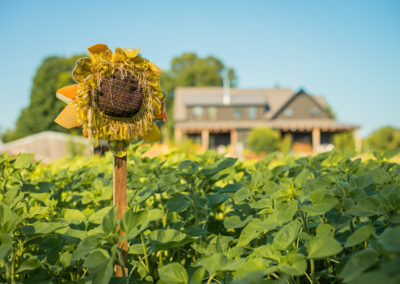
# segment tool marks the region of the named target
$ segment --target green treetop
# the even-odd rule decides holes
[[[13,134],[6,138],[10,140],[16,139],[46,130],[51,130],[64,132],[69,131],[55,124],[54,120],[60,112],[66,105],[55,97],[56,90],[64,86],[75,83],[71,78],[71,74],[76,60],[85,55],[77,55],[68,58],[53,56],[45,58],[37,70],[33,80],[30,96],[30,102],[28,106],[23,109],[17,121],[15,130]]]

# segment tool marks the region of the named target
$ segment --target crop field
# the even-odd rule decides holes
[[[188,158],[178,152],[153,158],[141,156],[143,149],[132,145],[128,159],[128,210],[119,222],[116,216],[116,210],[112,205],[112,157],[72,158],[45,165],[32,161],[34,155],[26,154],[12,157],[5,153],[0,156],[0,282],[11,283],[253,283],[400,283],[400,165],[390,160],[395,152],[388,152],[367,160],[352,158],[340,153],[329,152],[312,157],[276,159],[273,153],[257,163],[245,163],[210,152]],[[114,264],[125,265],[118,243],[121,239],[129,242],[128,259],[123,279],[114,277]],[[125,232],[126,236],[120,236],[120,230]]]

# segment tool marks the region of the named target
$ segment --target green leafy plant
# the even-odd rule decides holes
[[[128,158],[128,209],[120,221],[116,216],[116,210],[112,205],[112,156],[85,158],[76,157],[46,165],[33,162],[33,155],[27,154],[12,157],[6,153],[0,155],[0,281],[8,283],[74,282],[113,283],[374,283],[381,282],[398,283],[400,279],[400,165],[389,161],[390,152],[381,154],[374,159],[364,161],[333,152],[275,163],[275,154],[268,155],[260,162],[245,165],[233,158],[224,157],[212,151],[184,160],[186,155],[178,152],[155,158],[141,158],[143,149],[133,145]],[[129,243],[128,263],[124,262],[117,242],[124,240]],[[126,267],[127,271],[121,279],[114,278],[114,264]]]
[[[272,129],[265,127],[258,127],[251,130],[249,134],[246,142],[249,149],[257,153],[269,153],[275,151],[279,148],[279,144],[281,141],[279,133]],[[286,144],[289,142],[285,142]]]

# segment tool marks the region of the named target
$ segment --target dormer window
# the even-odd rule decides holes
[[[249,106],[247,110],[248,118],[252,120],[256,119],[257,117],[257,108],[254,106]]]
[[[312,107],[310,111],[311,116],[317,116],[319,113],[320,112],[318,108],[316,107]]]
[[[198,106],[196,107],[194,107],[192,111],[193,115],[195,118],[196,119],[200,119],[202,117],[203,113],[203,108]]]
[[[217,108],[215,107],[208,107],[208,119],[211,120],[216,120],[217,118]]]
[[[287,117],[293,117],[294,113],[293,109],[289,108],[286,108],[284,112],[284,116]]]
[[[238,120],[242,119],[242,109],[239,107],[235,107],[234,110],[234,119]]]

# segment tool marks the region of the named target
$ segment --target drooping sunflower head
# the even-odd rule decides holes
[[[138,49],[124,49],[117,47],[114,54],[105,44],[98,44],[88,48],[90,57],[85,57],[78,60],[73,72],[73,79],[78,82],[78,86],[74,88],[75,92],[73,95],[68,95],[66,90],[69,86],[59,90],[57,96],[71,105],[66,106],[75,114],[76,122],[68,125],[82,125],[83,131],[94,141],[103,138],[109,141],[122,141],[128,143],[139,138],[152,142],[159,140],[160,135],[156,120],[167,120],[164,105],[164,95],[161,90],[160,83],[160,69],[151,62],[140,55]],[[56,122],[62,125],[65,116],[64,111],[57,117]],[[69,101],[63,99],[72,99]]]

